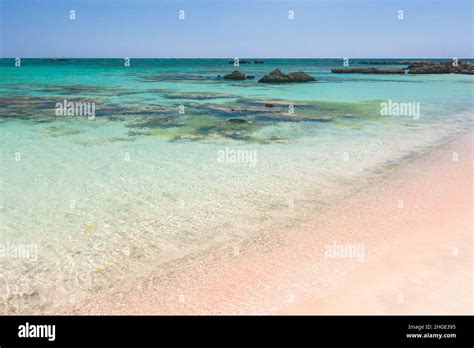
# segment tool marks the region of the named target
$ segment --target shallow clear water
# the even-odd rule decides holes
[[[79,291],[89,293],[119,285],[122,280],[145,275],[169,261],[211,248],[232,245],[256,236],[264,230],[283,228],[316,213],[320,206],[408,157],[415,155],[472,127],[474,77],[466,75],[332,75],[329,70],[342,64],[339,60],[265,60],[264,64],[240,65],[239,70],[256,76],[256,80],[228,81],[215,78],[235,69],[227,60],[196,59],[192,60],[131,60],[131,67],[123,67],[122,60],[73,60],[62,62],[23,60],[19,69],[12,60],[2,59],[0,63],[0,132],[2,146],[0,153],[0,245],[35,245],[38,249],[37,261],[24,257],[0,257],[0,295],[2,312],[39,312],[49,309],[57,301]],[[279,85],[258,84],[257,79],[277,67],[286,72],[303,70],[319,80],[315,83]],[[93,120],[83,116],[55,116],[55,104],[64,100],[95,103],[96,116]],[[380,116],[380,104],[387,101],[420,103],[420,116]],[[241,149],[246,156],[235,160],[222,154]],[[230,118],[246,119],[247,123],[231,123]]]

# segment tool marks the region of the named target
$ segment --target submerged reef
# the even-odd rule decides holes
[[[285,124],[313,123],[332,123],[336,126],[350,126],[356,121],[362,119],[381,119],[378,102],[373,102],[360,104],[354,103],[316,102],[299,103],[281,100],[263,100],[242,98],[236,101],[223,104],[204,103],[187,103],[186,114],[172,113],[136,118],[127,126],[132,130],[128,134],[133,135],[165,136],[172,141],[183,140],[201,141],[222,138],[251,142],[265,143],[275,141],[289,141],[283,133],[278,133],[278,128]],[[276,130],[267,136],[259,131],[271,126]]]
[[[240,141],[264,143],[271,142],[288,142],[291,137],[284,133],[294,125],[309,123],[316,125],[332,124],[338,126],[365,118],[379,118],[379,102],[350,103],[315,101],[301,102],[290,100],[251,98],[242,98],[232,94],[197,91],[180,91],[164,88],[146,89],[142,91],[144,98],[121,98],[120,102],[108,94],[122,89],[118,87],[103,88],[92,86],[47,84],[49,85],[35,85],[36,90],[43,90],[44,96],[27,96],[23,95],[0,97],[0,120],[23,119],[36,123],[64,121],[61,125],[55,124],[45,130],[44,135],[54,137],[73,135],[86,132],[81,126],[88,127],[98,120],[124,123],[127,131],[113,139],[101,139],[84,140],[84,144],[91,145],[114,141],[127,141],[128,136],[132,142],[137,136],[160,136],[173,141],[185,140],[202,141],[225,138]],[[66,99],[71,102],[86,103],[95,103],[95,120],[73,115],[56,116],[56,105]],[[96,96],[82,96],[82,92]],[[79,120],[81,124],[73,124],[74,120]],[[105,96],[98,98],[104,90]]]

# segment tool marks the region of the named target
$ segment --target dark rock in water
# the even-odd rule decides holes
[[[264,62],[264,61],[259,59],[255,59],[254,62],[254,64],[263,64]]]
[[[293,72],[288,74],[288,76],[295,82],[306,82],[315,81],[317,80],[304,72]]]
[[[316,79],[303,72],[294,72],[287,75],[282,73],[280,69],[274,69],[270,74],[266,75],[257,82],[264,83],[282,83],[303,82],[316,81]]]
[[[282,73],[280,69],[274,69],[270,74],[266,75],[257,82],[284,82],[282,81],[288,82],[290,81],[290,77],[287,75]]]
[[[463,61],[458,61],[456,65],[453,61],[448,61],[439,63],[435,62],[417,62],[413,63],[408,66],[408,74],[447,74],[451,73],[458,74],[474,74],[474,63]]]
[[[474,63],[462,61],[458,61],[456,65],[453,61],[440,62],[424,61],[410,63],[406,69],[400,68],[396,69],[385,68],[381,69],[377,68],[338,68],[330,70],[334,73],[351,73],[374,74],[406,74],[404,73],[413,74],[448,74],[452,73],[457,74],[474,74]]]
[[[236,123],[241,124],[247,123],[247,121],[243,119],[236,118],[232,118],[232,119],[227,120],[232,123]]]
[[[382,69],[376,68],[336,68],[331,70],[332,73],[349,73],[370,74],[405,74],[405,69],[398,68],[392,69],[386,68]]]
[[[370,65],[408,65],[416,62],[418,61],[359,61],[361,62],[357,62],[357,64]]]
[[[274,107],[274,105],[269,103],[267,103],[266,102],[265,107],[272,108]]]
[[[255,76],[253,75],[248,75],[247,74],[246,79],[255,79]]]
[[[238,63],[241,64],[250,64],[250,61],[249,60],[241,59],[243,60],[239,60]],[[227,63],[232,64],[236,63],[234,62],[236,61],[230,61]]]
[[[246,76],[246,75],[242,73],[237,70],[236,70],[231,73],[224,76],[224,79],[229,80],[245,80]]]
[[[417,62],[409,65],[408,68],[410,74],[444,74],[453,72],[453,67],[451,62],[446,62],[449,64],[430,62]]]
[[[221,75],[217,75],[217,79],[221,79]]]
[[[47,60],[52,61],[69,61],[69,59],[63,58],[50,58]]]

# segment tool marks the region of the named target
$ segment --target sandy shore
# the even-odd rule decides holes
[[[428,153],[389,170],[384,174],[368,180],[358,190],[317,212],[303,223],[280,226],[257,238],[236,246],[223,246],[200,256],[179,260],[144,279],[128,284],[124,282],[119,290],[103,291],[92,299],[77,299],[74,305],[62,304],[56,310],[61,313],[153,314],[320,314],[473,313],[473,216],[472,193],[473,145],[471,132]],[[337,254],[337,246],[347,246],[347,251],[358,250],[358,254]]]
[[[380,257],[365,263],[349,275],[333,294],[319,298],[313,297],[304,298],[284,309],[282,313],[309,314],[444,314],[462,314],[473,313],[473,211],[473,160],[472,133],[449,143],[393,172],[384,182],[383,187],[376,186],[364,197],[360,197],[360,206],[354,213],[364,214],[368,232],[385,229],[393,239],[393,243]],[[398,211],[389,205],[399,199],[404,201],[403,207]],[[390,226],[385,225],[390,220]]]

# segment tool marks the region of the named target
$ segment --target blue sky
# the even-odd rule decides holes
[[[0,57],[193,57],[197,58],[214,57],[307,57],[311,58],[338,57],[394,57],[458,57],[473,58],[473,0],[302,0],[185,0],[0,0]],[[69,20],[69,10],[76,10],[76,20]],[[288,19],[288,10],[293,10],[296,16],[293,20]],[[185,10],[185,20],[179,20],[179,10]],[[398,19],[398,10],[404,10],[404,19]]]

